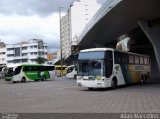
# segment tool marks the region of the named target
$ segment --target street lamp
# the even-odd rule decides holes
[[[63,72],[62,67],[63,63],[62,58],[62,46],[61,33],[61,8],[64,8],[60,6],[59,9],[59,16],[60,30],[60,54],[61,60],[60,58],[61,68],[61,78],[63,76]]]
[[[62,50],[62,38],[61,34],[62,36],[61,32],[62,28],[61,30],[61,8],[65,8],[62,6],[60,6],[59,9],[59,16],[60,30],[60,51],[61,61],[60,59],[61,67],[61,76],[63,76],[63,72],[62,67],[63,63]],[[69,10],[73,5],[73,3],[71,3],[69,7]]]

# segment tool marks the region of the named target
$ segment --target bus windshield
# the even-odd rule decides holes
[[[79,75],[86,76],[102,76],[103,74],[103,60],[79,60]]]
[[[3,73],[5,73],[5,77],[12,76],[14,72],[13,71],[13,67],[8,68],[4,69],[7,70]]]

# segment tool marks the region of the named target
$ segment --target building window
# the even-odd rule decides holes
[[[6,61],[9,63],[13,63],[13,60],[8,60],[10,61]]]
[[[35,59],[31,59],[31,62],[35,62],[37,60]]]
[[[34,51],[34,55],[37,55],[39,53],[35,52]]]
[[[7,51],[15,50],[14,49],[14,48],[8,48]]]
[[[30,48],[33,48],[33,46],[30,46]]]
[[[15,55],[13,54],[8,54],[7,57],[13,57]]]
[[[23,63],[28,61],[26,60],[28,59],[23,59],[22,61]]]
[[[15,56],[20,56],[20,46],[19,48],[15,48]]]
[[[27,56],[27,53],[23,53],[22,56]]]
[[[33,52],[29,53],[32,55],[33,55]]]
[[[35,48],[39,47],[35,45],[34,48]]]
[[[20,63],[22,61],[20,60],[15,60],[14,63]]]
[[[40,55],[41,55],[45,54],[42,52],[37,53]]]
[[[22,47],[22,50],[27,50],[27,47]]]

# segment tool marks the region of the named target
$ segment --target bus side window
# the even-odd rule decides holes
[[[23,69],[23,71],[30,71],[30,66],[24,66]]]
[[[143,57],[140,57],[140,64],[144,64],[144,62]]]
[[[129,62],[130,64],[134,64],[134,59],[133,55],[129,55]]]
[[[115,51],[114,55],[115,59],[115,64],[120,64],[121,62],[121,54],[120,53]]]
[[[139,57],[140,56],[134,56],[134,60],[135,64],[139,64],[140,61],[138,60],[140,60]]]
[[[149,58],[145,57],[144,60],[144,64],[149,64]]]
[[[55,67],[53,66],[46,66],[46,70],[51,71],[55,70]]]
[[[52,71],[55,70],[55,66],[51,66],[51,69]]]

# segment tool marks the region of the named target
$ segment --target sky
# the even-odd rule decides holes
[[[34,38],[43,39],[48,45],[48,50],[50,53],[60,48],[59,41],[59,14],[58,12],[59,6],[63,6],[64,8],[62,12],[62,16],[64,15],[66,11],[70,4],[73,0],[0,0],[0,39],[1,41],[6,43],[7,44],[13,44],[22,41],[26,41]],[[107,0],[97,0],[98,3],[102,4]]]

